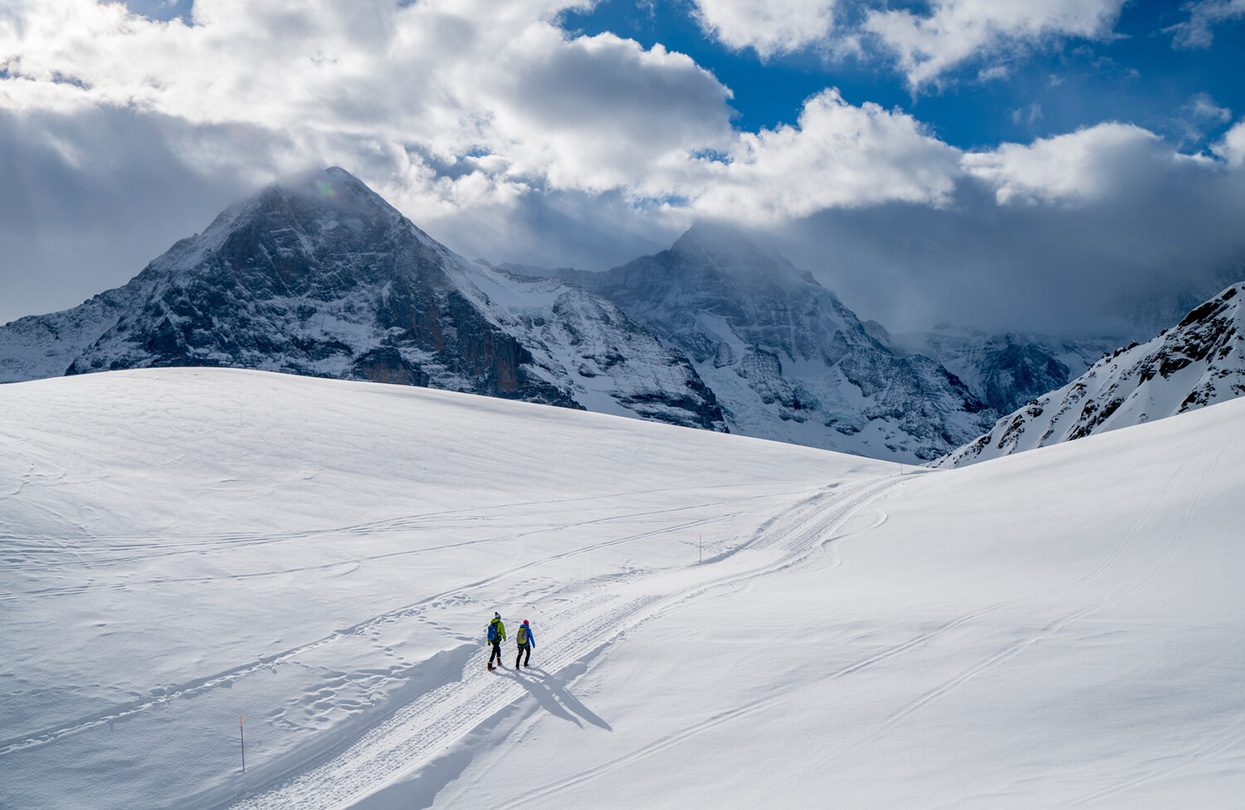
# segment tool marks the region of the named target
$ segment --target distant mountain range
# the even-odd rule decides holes
[[[1191,310],[1174,328],[1167,329],[1145,344],[1135,344],[1102,358],[1082,375],[998,420],[992,429],[938,461],[938,465],[951,468],[1158,419],[1245,395],[1245,284],[1236,284]]]
[[[1003,413],[1065,383],[1113,344],[1107,339],[1070,340],[949,330],[893,338],[879,323],[863,322],[829,290],[779,256],[722,227],[695,226],[667,250],[600,273],[471,263],[431,238],[348,172],[334,167],[277,183],[222,212],[204,232],[178,242],[128,283],[64,312],[24,318],[0,328],[0,382],[114,369],[161,366],[226,366],[441,388],[623,415],[905,461],[934,460],[982,433]]]

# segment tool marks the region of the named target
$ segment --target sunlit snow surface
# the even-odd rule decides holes
[[[1241,401],[955,471],[932,473],[809,449],[585,413],[434,391],[236,371],[184,369],[114,373],[0,387],[0,806],[373,806],[681,807],[689,805],[895,807],[1234,806],[1245,790],[1245,596],[1241,595],[1245,406]],[[486,673],[482,629],[495,608],[513,630],[530,618],[539,640],[529,673]],[[246,715],[247,771],[241,774],[238,717]]]

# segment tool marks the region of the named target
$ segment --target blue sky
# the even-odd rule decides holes
[[[1094,328],[1120,309],[1120,299],[1167,299],[1202,292],[1245,267],[1245,0],[599,0],[193,0],[9,0],[0,10],[0,207],[0,320],[65,307],[128,279],[176,240],[202,229],[222,207],[293,171],[339,164],[360,177],[431,234],[470,258],[602,269],[663,248],[697,220],[724,220],[777,247],[864,314],[900,330],[948,320],[994,328]]]
[[[853,104],[869,101],[910,111],[933,129],[940,138],[965,150],[991,146],[1001,141],[1026,141],[1109,120],[1132,122],[1180,140],[1189,149],[1204,148],[1228,128],[1228,121],[1199,122],[1197,137],[1189,131],[1189,100],[1203,93],[1223,108],[1245,112],[1245,24],[1228,22],[1217,28],[1209,48],[1173,48],[1169,28],[1188,17],[1181,4],[1162,0],[1131,0],[1124,5],[1111,40],[1097,42],[1070,37],[1048,46],[1028,48],[1007,60],[995,57],[975,59],[946,76],[940,87],[913,94],[893,66],[869,57],[830,58],[811,48],[762,60],[752,49],[733,50],[706,36],[694,18],[694,9],[688,2],[638,2],[634,0],[605,0],[590,11],[565,13],[562,24],[569,30],[589,34],[605,32],[686,53],[732,89],[738,127],[749,131],[795,121],[804,99],[828,87],[837,87]],[[995,64],[1007,65],[1007,75],[997,78],[978,78],[982,69]]]

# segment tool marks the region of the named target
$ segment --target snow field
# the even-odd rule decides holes
[[[930,472],[801,448],[596,415],[433,391],[219,370],[154,370],[0,386],[0,563],[1,659],[0,806],[462,807],[751,807],[1236,807],[1245,791],[1245,596],[1240,588],[1245,401],[951,471]],[[498,608],[512,637],[521,618],[531,618],[539,642],[528,673],[484,671],[483,627]],[[247,714],[248,770],[237,768],[237,715]]]
[[[1241,536],[1245,403],[1233,402],[1151,424],[950,472],[911,476],[854,514],[825,549],[799,566],[685,604],[626,636],[573,683],[575,697],[611,727],[579,726],[531,704],[475,743],[477,754],[461,777],[437,796],[435,806],[679,806],[893,808],[1238,807],[1245,792],[1245,599],[1237,581],[1245,559]]]
[[[628,617],[656,596],[602,588],[694,564],[698,534],[709,558],[754,541],[766,520],[834,485],[873,479],[894,466],[800,448],[568,411],[440,392],[223,370],[152,370],[43,381],[0,387],[6,419],[0,426],[0,539],[5,627],[0,653],[13,664],[3,677],[2,802],[25,806],[147,806],[159,795],[185,806],[221,804],[331,760],[413,701],[431,700],[446,683],[476,689],[483,661],[482,630],[493,609],[529,611],[544,653],[559,643],[559,614],[589,621],[623,606]],[[475,720],[442,703],[429,745],[439,746],[481,721],[481,707],[464,700]],[[237,720],[247,715],[248,772],[238,773]],[[382,768],[361,787],[368,790],[394,775]]]

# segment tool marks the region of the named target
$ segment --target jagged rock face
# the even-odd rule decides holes
[[[959,466],[1173,415],[1245,394],[1245,284],[1235,284],[1191,311],[1176,327],[1165,331],[1145,344],[1134,344],[1102,358],[1080,377],[997,421],[993,429],[938,461],[944,467]]]
[[[983,377],[983,397],[988,407],[1001,412],[1006,411],[1018,401],[1024,401],[1066,383],[1070,376],[1070,369],[1041,346],[1018,343],[1006,338],[1002,345],[992,347],[986,352],[985,373]]]
[[[561,276],[615,303],[624,312],[689,357],[700,376],[715,393],[731,431],[885,458],[931,459],[982,429],[984,405],[953,375],[926,357],[911,357],[890,345],[885,330],[876,324],[864,324],[837,297],[788,262],[727,231],[696,226],[670,249],[600,274],[569,271]]]
[[[146,269],[135,281],[140,290],[138,311],[126,314],[71,362],[67,373],[147,366],[218,365],[425,385],[573,406],[563,392],[524,371],[531,357],[520,343],[486,319],[463,298],[447,274],[446,266],[459,260],[412,225],[360,182],[342,170],[329,170],[271,188],[223,213],[202,235],[180,243]]]
[[[70,311],[16,321],[0,330],[0,381],[126,368],[175,365],[228,366],[442,388],[572,407],[585,407],[711,429],[726,430],[717,402],[683,355],[667,349],[607,303],[557,281],[546,281],[541,304],[519,314],[485,297],[478,285],[501,284],[501,299],[523,300],[539,284],[470,264],[429,237],[343,169],[329,169],[276,185],[222,213],[203,234],[179,242],[124,287],[103,294]],[[576,365],[559,362],[575,340],[582,344]],[[549,326],[543,331],[531,328],[531,317]]]

